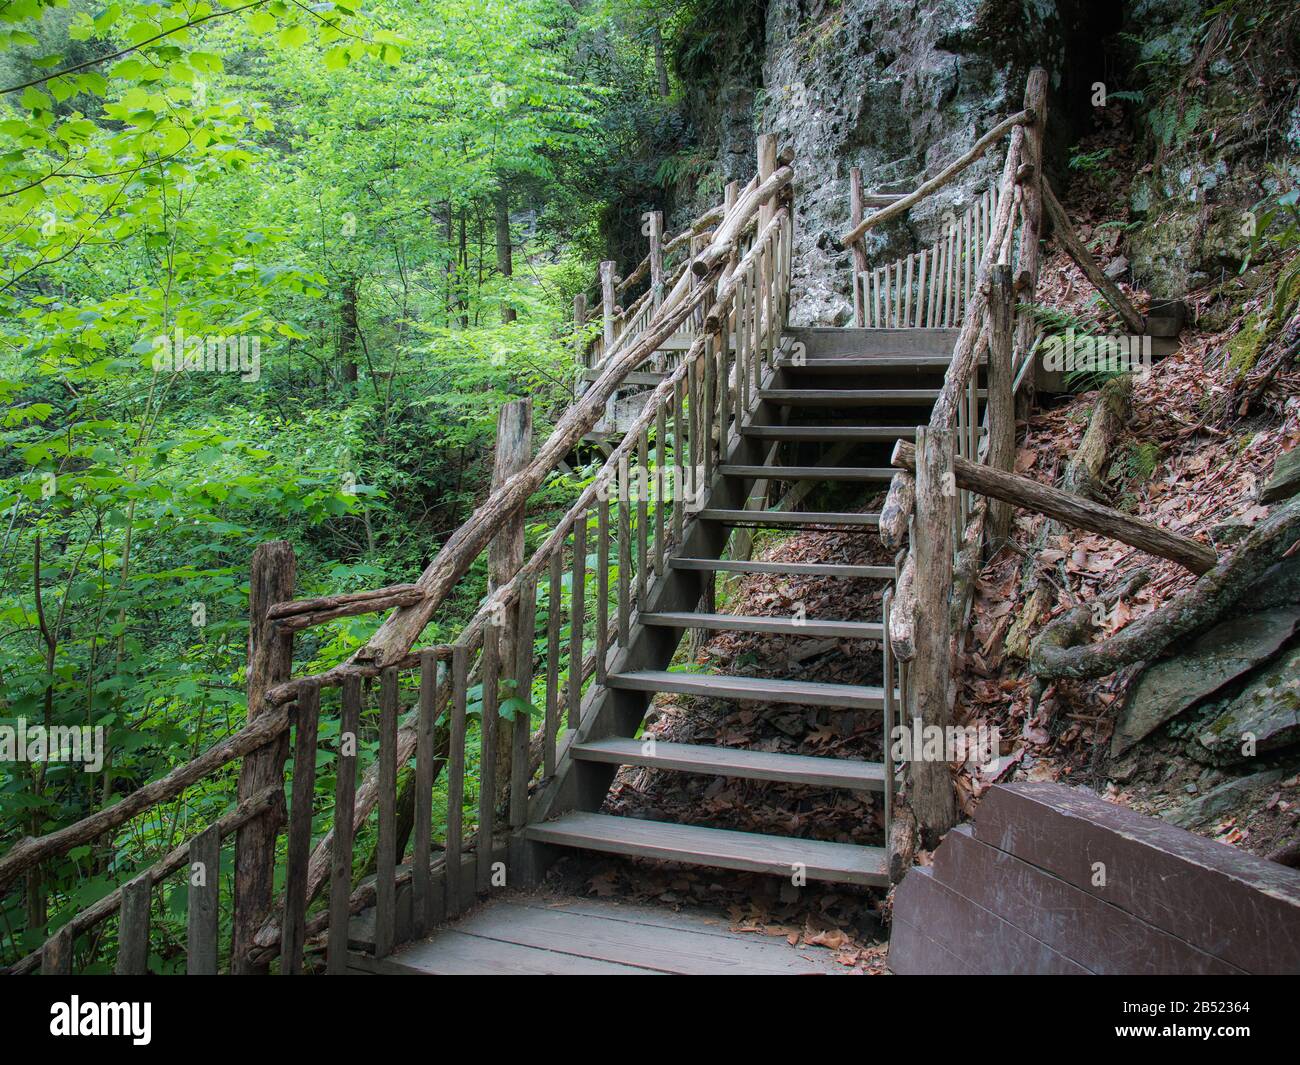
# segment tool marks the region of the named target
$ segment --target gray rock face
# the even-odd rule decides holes
[[[1195,640],[1181,653],[1148,667],[1131,687],[1112,740],[1111,754],[1118,756],[1184,711],[1268,659],[1290,639],[1300,618],[1300,608],[1281,608],[1247,615],[1220,623]]]
[[[1295,647],[1262,669],[1227,707],[1198,737],[1199,743],[1209,751],[1233,761],[1246,760],[1253,754],[1264,754],[1300,741],[1300,647]]]
[[[752,172],[755,131],[777,133],[781,145],[795,149],[797,165],[793,324],[843,325],[851,323],[851,254],[837,249],[833,240],[849,227],[849,170],[860,165],[866,191],[908,191],[963,153],[992,125],[1021,107],[1027,69],[1040,62],[1059,80],[1064,61],[1064,30],[1058,9],[1075,5],[1054,0],[927,0],[903,5],[892,0],[767,0],[761,88],[752,95],[753,111],[745,114],[746,89],[724,81],[707,112],[694,116],[696,128],[716,130],[719,168],[725,178],[747,180]],[[961,213],[1000,171],[1001,151],[991,151],[953,184],[903,218],[867,235],[868,260],[882,264],[934,241],[947,212]]]
[[[1241,802],[1258,789],[1275,785],[1287,775],[1288,770],[1272,770],[1248,776],[1238,777],[1224,782],[1198,798],[1164,814],[1164,819],[1180,827],[1189,828],[1223,815],[1236,808]]]
[[[1300,492],[1300,446],[1278,457],[1276,461],[1270,478],[1262,488],[1259,497],[1262,503],[1270,503],[1288,499]]]

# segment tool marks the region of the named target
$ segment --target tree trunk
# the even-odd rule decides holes
[[[652,26],[652,35],[657,82],[658,94],[662,99],[670,96],[670,87],[667,68],[664,43],[660,25],[657,20]]]
[[[513,274],[512,252],[509,213],[508,193],[503,187],[495,196],[495,228],[497,267],[499,274],[504,278],[510,278]],[[501,316],[503,324],[516,321],[516,311],[504,301],[501,304]]]
[[[359,343],[358,308],[358,283],[356,277],[349,277],[344,283],[340,316],[340,324],[338,356],[341,367],[341,378],[346,383],[355,383],[358,379],[357,351]]]

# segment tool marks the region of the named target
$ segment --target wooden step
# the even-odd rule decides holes
[[[889,442],[901,439],[912,440],[915,436],[915,426],[793,426],[747,425],[741,428],[742,435],[752,438],[791,441],[837,442],[844,441],[869,441]]]
[[[790,345],[802,344],[807,358],[892,354],[951,354],[961,333],[959,328],[889,328],[823,327],[790,327],[783,332]]]
[[[721,522],[727,524],[760,527],[803,527],[819,525],[844,526],[863,528],[879,526],[879,513],[795,512],[724,509],[706,508],[699,511],[697,515],[701,520]]]
[[[760,389],[759,398],[781,405],[807,407],[844,407],[914,405],[932,404],[940,395],[940,389],[854,389],[829,388],[825,389]],[[987,392],[980,390],[980,398],[984,398]]]
[[[791,480],[814,480],[832,482],[889,482],[899,470],[889,467],[768,466],[756,466],[724,464],[717,467],[722,475],[758,479]]]
[[[811,576],[893,580],[896,575],[893,566],[876,566],[821,563],[801,563],[685,558],[680,557],[669,560],[673,568],[696,571]]]
[[[529,825],[524,836],[533,841],[602,852],[786,876],[801,870],[810,879],[884,887],[887,883],[887,858],[884,849],[640,820],[574,811],[552,821]]]
[[[714,698],[798,705],[827,706],[867,710],[880,709],[883,704],[883,689],[875,686],[845,685],[820,682],[787,680],[667,671],[646,670],[610,674],[607,681],[610,687],[626,690],[681,693]]]
[[[811,373],[872,372],[888,372],[911,371],[922,373],[946,372],[951,360],[951,354],[911,354],[851,355],[801,359],[790,355],[778,357],[775,365],[779,368]],[[980,366],[986,365],[986,359],[981,359]]]
[[[880,763],[786,754],[628,738],[615,738],[576,744],[569,749],[576,760],[621,765],[638,765],[696,774],[773,781],[860,790],[883,791],[885,770]]]
[[[882,627],[879,623],[788,617],[766,617],[687,612],[640,613],[639,620],[646,625],[683,629],[703,629],[711,631],[733,631],[775,633],[792,635],[857,639],[881,639]]]

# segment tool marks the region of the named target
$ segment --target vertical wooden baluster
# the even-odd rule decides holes
[[[536,619],[536,576],[523,576],[520,581],[518,601],[516,607],[516,661],[514,665],[515,698],[531,707]],[[510,826],[518,832],[527,822],[530,769],[529,755],[532,726],[530,711],[517,707],[513,721],[510,802]]]
[[[654,533],[655,555],[655,572],[661,575],[665,572],[666,562],[666,513],[668,490],[666,479],[668,467],[667,462],[666,415],[665,402],[658,400],[655,418],[655,434],[656,438],[654,479],[655,493],[655,526]],[[607,512],[603,518],[607,523]]]
[[[926,299],[927,291],[926,287],[927,277],[927,249],[921,249],[919,260],[916,315],[918,328],[924,328],[928,326]]]
[[[293,781],[286,853],[286,869],[281,941],[280,975],[298,975],[302,968],[307,906],[309,902],[308,865],[310,857],[320,699],[319,683],[306,681],[298,692],[295,736]]]
[[[394,666],[382,671],[380,696],[378,797],[379,805],[379,822],[376,867],[375,954],[380,959],[391,953],[396,941],[396,892],[397,840],[396,806],[398,709],[398,671]]]
[[[438,654],[430,648],[420,653],[420,688],[417,732],[414,817],[412,833],[412,932],[414,938],[423,937],[436,922],[435,902],[430,873],[432,845],[432,792],[434,773],[434,726],[437,715],[438,669]]]
[[[674,454],[673,475],[673,542],[678,548],[682,544],[686,498],[689,488],[689,483],[685,474],[685,465],[683,435],[683,422],[684,390],[683,383],[679,378],[673,385],[673,450]],[[737,407],[737,427],[740,423],[740,408]],[[740,390],[738,387],[736,394],[739,403]]]
[[[756,403],[762,383],[762,372],[760,322],[761,280],[757,262],[753,261],[747,272],[750,296],[750,310],[748,326],[753,395]]]
[[[649,554],[649,496],[651,485],[649,461],[648,427],[643,426],[639,433],[637,445],[637,475],[635,481],[635,488],[637,499],[636,522],[637,556],[637,594],[638,604],[644,603],[651,564]]]
[[[450,716],[447,794],[447,825],[445,847],[446,909],[448,918],[456,916],[463,909],[462,890],[463,818],[466,748],[469,660],[469,646],[458,643],[453,646],[451,668],[452,695]]]
[[[631,572],[632,566],[630,480],[628,458],[626,454],[620,457],[618,468],[619,481],[617,510],[618,520],[617,632],[620,646],[626,648],[629,642],[631,607]]]
[[[702,359],[703,376],[702,387],[702,409],[701,414],[704,475],[704,484],[709,485],[712,480],[714,469],[714,374],[715,366],[712,345],[709,339],[705,337]]]
[[[747,412],[751,409],[750,395],[751,387],[751,378],[748,365],[748,340],[746,326],[748,312],[747,295],[748,297],[747,272],[743,270],[739,275],[735,292],[735,340],[737,355],[737,379],[740,395],[740,409]]]
[[[931,274],[929,291],[927,295],[927,323],[930,328],[938,327],[937,306],[937,292],[939,287],[940,265],[939,245],[937,241],[930,249],[930,270]]]
[[[331,873],[329,907],[330,919],[327,949],[327,974],[343,974],[347,967],[349,908],[352,874],[357,756],[362,687],[360,675],[348,673],[343,677],[338,754],[336,758],[336,776],[333,837],[331,844]]]
[[[75,927],[70,921],[45,942],[41,950],[40,971],[41,975],[72,975],[75,938]]]
[[[883,808],[884,833],[887,849],[890,845],[893,804],[894,765],[892,753],[895,710],[895,693],[892,650],[889,638],[891,609],[893,592],[891,588],[886,588],[882,598],[882,625],[883,631],[882,646],[883,666],[882,670],[883,684],[882,716],[884,730],[882,756],[884,773]]]
[[[480,766],[477,839],[476,886],[480,893],[486,892],[491,888],[494,838],[496,740],[498,711],[498,693],[500,674],[500,625],[489,623],[484,626],[481,662],[482,693],[480,727]]]
[[[558,545],[550,558],[548,597],[546,700],[544,723],[544,775],[549,778],[556,773],[557,753],[560,714],[559,705],[559,669],[562,605],[562,584],[563,554],[562,545]]]
[[[720,337],[715,337],[712,341],[715,364],[715,377],[717,392],[717,412],[718,440],[717,455],[719,463],[726,463],[729,444],[729,427],[730,399],[728,389],[728,366],[725,344]]]
[[[118,955],[115,970],[116,975],[142,975],[148,972],[150,920],[150,906],[153,886],[151,874],[145,872],[122,886],[120,906]]]
[[[187,887],[187,975],[216,975],[218,971],[218,955],[221,841],[218,826],[214,824],[198,835],[190,843],[188,857],[189,877]]]
[[[903,271],[904,263],[900,261],[895,264],[894,273],[895,288],[894,293],[894,328],[901,328],[905,326],[903,319],[903,300],[904,290]]]
[[[684,412],[686,467],[689,498],[699,499],[700,463],[698,421],[699,412],[698,393],[698,364],[692,359],[687,364]]]
[[[587,514],[584,510],[576,519],[573,534],[573,555],[571,575],[571,612],[568,683],[568,727],[575,730],[579,725],[582,687],[582,666],[584,651],[586,551],[586,536]]]
[[[914,261],[914,255],[909,254],[906,261],[906,274],[904,286],[904,299],[903,322],[904,327],[912,327],[912,292]]]
[[[595,679],[597,684],[604,685],[607,674],[610,525],[609,516],[610,504],[607,496],[598,501],[597,558],[597,572],[595,598],[596,616],[596,646]],[[662,539],[662,516],[660,516],[659,534]]]
[[[865,253],[862,241],[860,237],[853,245],[851,250],[854,267],[854,326],[863,328],[866,324],[864,301],[858,283],[865,273]],[[863,192],[860,167],[851,167],[850,172],[850,228],[855,228],[863,219]]]

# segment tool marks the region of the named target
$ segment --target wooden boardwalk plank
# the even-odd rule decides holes
[[[660,975],[655,970],[641,966],[621,964],[484,938],[449,929],[437,933],[429,939],[408,946],[378,964],[366,967],[375,972],[443,975]]]
[[[769,617],[688,612],[657,612],[638,615],[642,624],[662,627],[703,629],[711,631],[737,631],[775,633],[811,637],[828,637],[877,640],[882,637],[881,623],[793,617]]]
[[[575,914],[558,909],[533,908],[504,901],[492,904],[458,923],[454,931],[488,939],[674,974],[787,975],[824,972],[835,964],[828,959],[820,964],[805,959],[785,944],[739,934],[723,937],[693,930],[614,920],[602,916]]]

